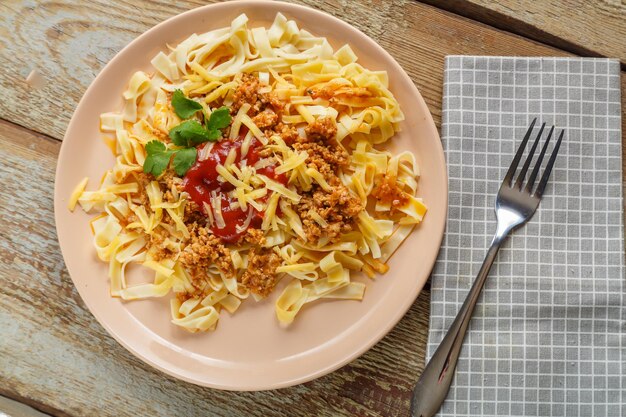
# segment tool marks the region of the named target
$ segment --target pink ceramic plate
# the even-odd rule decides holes
[[[428,277],[437,255],[444,230],[447,206],[447,179],[443,151],[435,125],[424,101],[411,80],[394,59],[370,38],[351,26],[327,14],[303,6],[267,1],[243,1],[224,3],[198,8],[167,20],[140,36],[120,52],[100,73],[82,98],[69,125],[58,160],[55,189],[55,211],[58,236],[65,261],[76,288],[93,314],[112,336],[138,357],[168,374],[200,385],[229,390],[260,390],[284,387],[308,381],[337,369],[363,353],[384,336],[402,317],[414,301]],[[407,149],[416,154],[422,171],[418,192],[430,208],[424,220],[391,260],[389,272],[373,281],[367,280],[367,289],[363,301],[322,301],[305,306],[291,327],[284,329],[278,325],[274,312],[274,303],[280,288],[267,300],[256,304],[251,298],[232,316],[224,312],[215,333],[190,334],[170,323],[169,298],[127,302],[109,296],[106,264],[97,260],[88,223],[91,217],[78,209],[72,214],[65,208],[72,189],[85,175],[91,179],[87,189],[93,189],[104,171],[112,167],[115,160],[101,139],[99,117],[100,113],[123,108],[121,95],[131,75],[139,69],[150,71],[149,60],[168,44],[175,44],[192,34],[230,25],[231,20],[244,11],[249,16],[251,27],[270,24],[277,12],[281,12],[315,34],[326,36],[335,48],[349,42],[364,67],[388,71],[391,87],[407,117],[400,132],[392,141],[391,152]]]

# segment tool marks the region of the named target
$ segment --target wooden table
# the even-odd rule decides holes
[[[201,5],[207,1],[155,1],[93,0],[88,2],[3,0],[0,4],[0,145],[3,153],[0,178],[0,410],[13,415],[42,415],[15,400],[48,414],[64,416],[183,416],[312,415],[407,416],[411,389],[423,367],[428,325],[430,292],[428,285],[396,328],[365,355],[332,374],[306,384],[273,392],[235,393],[206,389],[173,379],[142,363],[112,339],[90,314],[74,288],[59,251],[54,224],[52,192],[57,155],[69,120],[82,94],[97,73],[121,48],[147,29],[169,17]],[[421,91],[438,125],[440,121],[444,55],[455,54],[549,56],[585,55],[618,57],[626,70],[626,6],[620,1],[551,0],[535,1],[500,0],[498,6],[487,0],[419,1],[349,0],[296,0],[344,19],[376,40],[399,61]],[[29,89],[24,79],[35,67],[46,77],[47,87],[36,91]],[[622,103],[626,94],[626,77],[622,76]]]

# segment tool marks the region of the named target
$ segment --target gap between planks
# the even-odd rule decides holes
[[[55,149],[54,156],[57,157],[62,143],[62,139],[58,139],[52,136],[36,131],[16,122],[0,117],[0,130],[14,130],[23,131],[40,139],[46,148]],[[25,139],[22,136],[16,137],[11,136],[9,139],[13,142],[20,144],[27,147],[29,146],[29,141]]]
[[[419,3],[426,4],[452,14],[461,18],[464,18],[513,35],[519,36],[525,39],[534,41],[543,45],[552,47],[583,57],[592,57],[613,58],[579,44],[566,39],[558,35],[550,33],[540,27],[531,24],[521,19],[514,18],[498,11],[478,4],[472,4],[472,2],[439,0],[413,0]],[[621,62],[620,58],[615,58],[620,60],[620,65],[622,72],[626,71],[626,62]]]
[[[61,411],[37,402],[25,397],[21,397],[14,395],[9,395],[0,387],[0,417],[47,417],[51,416],[70,417],[69,415]]]

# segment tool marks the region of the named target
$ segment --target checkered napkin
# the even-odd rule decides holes
[[[448,56],[445,63],[442,139],[448,164],[449,184],[449,210],[446,234],[432,277],[429,355],[433,354],[456,315],[478,271],[495,230],[494,201],[501,181],[532,118],[567,130],[545,194],[532,220],[511,235],[500,251],[477,306],[460,357],[451,390],[438,416],[626,416],[626,284],[624,261],[620,87],[620,62],[604,59]]]

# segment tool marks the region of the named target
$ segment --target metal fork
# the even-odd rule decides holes
[[[564,132],[561,131],[537,188],[533,192],[533,188],[549,143],[554,131],[554,126],[552,126],[528,180],[524,186],[526,175],[545,128],[545,123],[543,123],[517,178],[513,182],[516,171],[536,122],[536,117],[532,122],[517,151],[499,190],[495,203],[497,227],[493,240],[478,274],[462,306],[449,330],[424,370],[413,391],[411,410],[412,417],[433,417],[447,396],[453,377],[459,355],[470,319],[491,267],[502,244],[510,232],[527,222],[534,214],[540,202],[557,156]]]

